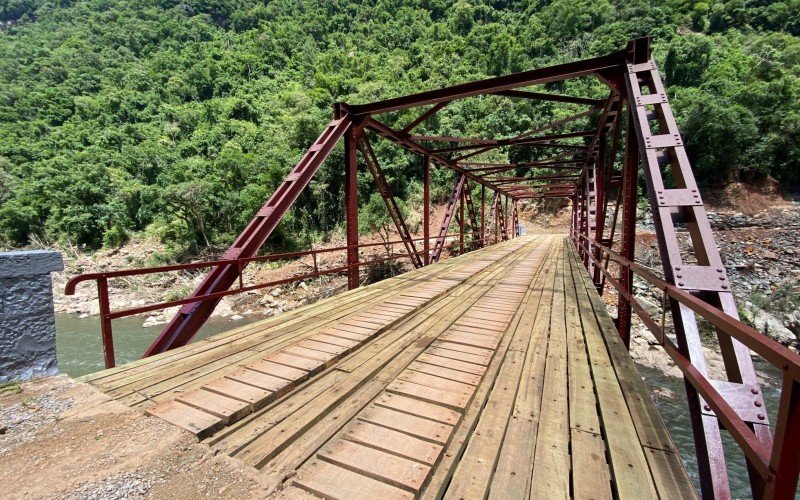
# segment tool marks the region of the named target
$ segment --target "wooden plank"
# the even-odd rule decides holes
[[[585,289],[578,287],[577,292],[586,342],[600,410],[601,423],[604,428],[617,495],[622,498],[637,496],[657,497],[657,492],[632,419],[599,327],[594,318],[594,313]]]
[[[337,300],[323,301],[313,315],[297,316],[296,311],[307,310],[307,306],[287,313],[287,317],[274,318],[266,321],[277,328],[269,331],[259,328],[243,327],[232,332],[244,331],[244,336],[224,333],[177,350],[147,358],[148,362],[135,366],[130,370],[117,373],[114,368],[111,374],[103,379],[99,386],[105,390],[123,390],[127,385],[136,384],[139,388],[152,386],[160,381],[169,380],[173,382],[184,379],[197,371],[197,367],[208,369],[230,366],[243,356],[242,351],[255,348],[265,350],[271,347],[278,347],[311,328],[318,328],[356,311],[381,297],[378,291],[364,291],[363,297],[351,296]],[[116,388],[108,388],[105,383],[113,383]],[[267,323],[258,323],[263,326]]]
[[[169,401],[147,409],[146,413],[153,416],[158,417],[190,432],[201,438],[212,434],[224,425],[223,419],[221,418],[177,401]]]
[[[440,445],[430,443],[401,432],[361,421],[357,421],[344,433],[343,438],[373,448],[386,451],[398,456],[431,466],[435,463],[438,456],[442,449]]]
[[[302,435],[292,431],[285,433],[290,427],[281,430],[279,434],[272,434],[281,441],[273,444],[273,451],[264,453],[266,449],[253,456],[253,460],[257,460],[256,464],[265,466],[271,479],[278,484],[284,480],[285,471],[290,471],[297,467],[310,451],[315,450],[341,426],[346,422],[352,410],[357,410],[364,398],[369,398],[373,388],[381,387],[381,379],[391,380],[390,371],[404,368],[413,358],[419,352],[435,338],[434,332],[445,328],[466,308],[484,293],[483,289],[477,288],[470,296],[464,295],[460,301],[447,299],[439,304],[449,303],[449,312],[445,315],[431,316],[418,326],[408,325],[409,330],[422,337],[417,341],[413,335],[410,339],[406,330],[384,336],[373,345],[379,345],[394,335],[398,335],[393,354],[395,357],[378,377],[369,378],[369,382],[339,402],[333,402],[332,410],[328,411],[325,404],[315,404],[308,415],[317,415],[318,420],[313,421],[313,426],[301,431]],[[294,415],[289,426],[297,428],[298,420]],[[307,417],[301,416],[299,420],[300,426]],[[371,364],[375,362],[374,356],[368,356]],[[354,374],[354,381],[363,380]],[[370,372],[365,371],[360,377],[367,376]],[[265,442],[266,435],[257,439]],[[368,353],[363,352],[358,355],[362,357]],[[246,452],[253,447],[241,449]],[[258,459],[259,454],[264,456]]]
[[[281,399],[271,402],[268,406],[221,430],[204,442],[233,456],[266,432],[291,416],[298,410],[329,390],[348,375],[336,370],[321,373],[316,379],[308,380]]]
[[[397,394],[393,394],[388,392],[383,392],[375,401],[376,406],[398,411],[448,425],[453,426],[457,423],[461,416],[459,412],[450,409],[443,406],[434,404]]]
[[[430,374],[422,373],[411,370],[406,370],[398,376],[396,380],[408,382],[463,395],[470,395],[474,392],[475,386]]]
[[[399,380],[394,382],[387,387],[387,391],[435,404],[440,404],[455,410],[461,410],[466,407],[470,400],[470,396],[466,394],[461,394],[412,383]]]
[[[366,336],[370,336],[375,334],[380,328],[360,326],[339,323],[329,328],[336,330],[349,333],[354,333],[361,334]]]
[[[446,443],[452,431],[453,427],[421,417],[400,412],[381,407],[374,406],[369,408],[358,416],[360,420],[402,432],[415,437],[434,443],[442,445]]]
[[[272,393],[277,393],[288,388],[293,382],[264,373],[244,368],[228,375],[226,378],[266,390]]]
[[[335,440],[332,444],[327,446],[318,454],[318,458],[358,473],[416,494],[421,488],[431,469],[428,465],[354,442],[346,440]]]
[[[229,379],[218,379],[202,387],[206,390],[211,391],[230,398],[239,400],[250,404],[253,409],[257,409],[261,407],[274,392],[266,390]]]
[[[601,432],[596,400],[584,335],[583,327],[577,298],[575,278],[571,270],[571,262],[567,260],[566,265],[570,271],[566,273],[565,298],[565,307],[567,327],[567,340],[569,391],[569,411],[570,425],[573,429],[577,429],[597,434]],[[576,286],[583,286],[582,280]],[[564,252],[570,252],[565,247]]]
[[[694,489],[693,485],[686,475],[680,456],[675,453],[659,449],[644,447],[645,456],[647,460],[658,491],[661,498],[698,498],[698,492]]]
[[[426,350],[428,354],[459,361],[463,361],[483,366],[487,366],[491,358],[490,356],[485,356],[470,354],[458,351],[447,349],[440,347],[436,347]]]
[[[310,339],[306,339],[295,344],[295,346],[302,348],[320,352],[324,354],[328,354],[333,356],[337,356],[348,350],[348,348],[336,345],[328,344]]]
[[[210,365],[206,366],[207,369],[212,369],[216,370],[227,366],[231,366],[235,360],[230,360],[227,364],[219,365],[221,364],[216,364]],[[168,377],[169,382],[166,382],[167,384],[172,383],[176,380],[182,380],[187,379],[186,375],[175,378],[173,373],[170,373]],[[303,318],[302,321],[296,319],[298,323],[304,321],[306,326],[309,324],[319,325],[319,321],[305,321],[309,318]],[[200,373],[196,371],[194,372],[188,372],[188,382],[192,382],[192,377],[196,377],[196,373]],[[340,312],[341,307],[334,309],[337,316],[338,317],[346,316],[346,314],[342,315]],[[288,317],[282,317],[282,324],[288,321],[291,323],[296,320],[292,320]],[[152,358],[153,364],[157,364],[160,359],[161,355]],[[247,356],[247,353],[238,352],[236,355],[238,357]],[[183,350],[187,351],[196,349],[196,346],[190,346]],[[200,342],[206,344],[210,341],[207,340]],[[222,334],[217,337],[227,336],[227,334]],[[292,316],[292,313],[288,313],[288,316]],[[244,349],[248,346],[244,346],[240,349]],[[186,363],[182,363],[182,366],[186,366]],[[330,319],[330,317],[326,317],[323,319]],[[387,290],[393,287],[386,287]],[[364,295],[368,294],[365,290]],[[219,356],[217,353],[213,356]],[[397,288],[396,284],[393,288]],[[436,275],[433,272],[432,275]],[[347,312],[351,312],[349,309]],[[330,303],[329,306],[330,308]],[[301,308],[304,309],[306,308]],[[271,321],[273,320],[268,320]]]
[[[572,489],[574,498],[612,499],[610,474],[605,455],[605,447],[602,437],[597,434],[583,431],[573,428],[571,432],[572,450]]]
[[[321,334],[338,338],[359,342],[363,341],[368,335],[342,331],[331,328],[327,328],[322,330]]]
[[[288,485],[290,486],[285,487],[279,492],[274,495],[277,498],[284,500],[310,500],[320,498],[318,496],[300,488],[293,485]]]
[[[505,330],[500,331],[486,330],[473,326],[466,326],[460,323],[457,323],[449,330],[453,333],[463,334],[473,336],[477,338],[488,339],[499,339],[504,334]]]
[[[252,411],[252,407],[247,403],[226,397],[216,393],[202,389],[198,389],[190,392],[179,397],[176,401],[195,408],[220,418],[227,425],[230,421],[238,419]]]
[[[292,345],[283,349],[281,352],[308,359],[317,361],[322,363],[326,363],[335,357],[335,355],[330,353],[325,353],[318,351],[298,346],[299,345]]]
[[[323,364],[316,360],[311,360],[283,351],[268,355],[263,359],[266,361],[313,373],[323,367]]]
[[[498,454],[501,446],[517,390],[524,357],[524,353],[517,351],[509,351],[503,363],[482,415],[453,476],[452,482],[446,496],[450,498],[485,498],[489,489],[491,477],[494,472]]]
[[[247,365],[248,369],[261,372],[270,375],[292,381],[298,381],[303,379],[309,375],[308,371],[290,367],[265,360],[261,360]]]
[[[431,333],[433,328],[445,328],[478,298],[482,292],[479,288],[472,292],[473,298],[458,300],[447,298],[448,309],[440,310],[440,314],[434,317],[420,315],[421,321],[417,324],[409,324],[371,344],[368,348],[357,353],[366,361],[352,371],[337,390],[328,391],[324,400],[318,400],[305,407],[290,419],[277,424],[240,451],[236,456],[258,467],[264,465],[317,422],[324,415],[350,395],[390,362],[398,367],[397,373],[429,345],[436,338]],[[385,350],[384,343],[390,341],[394,342],[390,350]],[[374,355],[371,349],[377,349],[378,356]]]
[[[308,339],[311,341],[325,343],[341,347],[347,349],[352,349],[359,345],[361,342],[345,339],[340,337],[324,334],[318,334]]]
[[[417,361],[436,366],[440,366],[446,368],[480,376],[485,372],[486,366],[445,357],[439,356],[425,352],[417,358]]]
[[[483,348],[484,349],[494,350],[499,342],[499,337],[492,338],[487,336],[479,335],[475,335],[453,331],[440,337],[442,339],[452,343],[462,344],[466,346]]]
[[[545,375],[540,416],[534,457],[533,480],[531,484],[531,496],[546,498],[561,498],[568,497],[570,493],[570,476],[569,431],[566,336],[563,258],[561,254],[554,263],[555,269],[554,293],[551,313],[550,333],[545,370]]]
[[[436,376],[446,379],[464,383],[469,385],[476,386],[480,383],[481,377],[478,375],[470,374],[444,367],[427,364],[418,361],[414,361],[409,365],[409,369],[418,372]]]
[[[325,498],[362,500],[389,499],[413,499],[414,495],[410,492],[395,487],[349,470],[321,460],[315,460],[299,473],[293,484],[311,493]]]
[[[448,339],[443,339],[440,336],[440,339],[433,343],[433,347],[450,350],[482,357],[486,360],[486,365],[493,354],[493,349],[489,349],[485,348],[472,346],[461,343],[451,341]]]
[[[539,267],[534,275],[527,277],[532,281],[530,294],[524,305],[523,314],[516,329],[515,336],[525,340],[524,349],[519,350],[525,357],[517,391],[504,437],[499,444],[497,463],[489,491],[490,496],[501,498],[519,498],[528,496],[533,466],[539,411],[541,402],[553,290],[554,274]],[[545,255],[540,255],[539,259],[553,255],[554,250],[551,246]]]
[[[602,300],[593,290],[586,288],[586,292],[595,314],[595,319],[599,325],[615,370],[635,425],[641,441],[644,446],[665,450],[677,454],[677,449],[659,413],[652,401],[648,390],[643,382],[634,362],[621,340]],[[575,271],[583,280],[585,286],[591,286],[585,272],[578,266]]]

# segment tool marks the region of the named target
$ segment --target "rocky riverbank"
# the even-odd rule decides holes
[[[797,351],[800,345],[800,204],[797,200],[740,191],[735,185],[732,193],[745,202],[737,203],[728,195],[728,203],[718,201],[709,211],[709,218],[732,285],[742,320],[779,342]],[[635,319],[631,353],[638,363],[677,377],[681,374],[644,325]],[[660,271],[655,233],[648,213],[637,229],[637,261]],[[637,298],[650,313],[660,318],[662,294],[636,279],[634,287]],[[700,323],[711,373],[721,375],[724,370],[710,325]],[[683,255],[691,253],[691,242],[688,232],[679,232]],[[617,298],[608,295],[608,302],[613,303]]]

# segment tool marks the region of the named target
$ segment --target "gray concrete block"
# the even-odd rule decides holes
[[[61,254],[57,252],[42,250],[38,251],[24,251],[6,252],[0,253],[0,278],[5,278],[48,274],[55,271],[60,271],[64,269],[63,260]]]
[[[45,251],[0,253],[0,382],[5,382],[57,374],[58,370],[56,356],[55,321],[50,272],[64,269],[60,253]]]

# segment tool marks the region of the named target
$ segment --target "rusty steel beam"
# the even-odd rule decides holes
[[[625,63],[626,50],[622,50],[603,56],[508,75],[471,82],[453,86],[367,104],[350,106],[350,111],[356,116],[377,114],[429,104],[437,103],[484,94],[494,93],[517,88],[591,75],[601,70],[621,68]]]
[[[415,268],[419,268],[423,266],[423,262],[415,247],[412,236],[404,220],[376,156],[368,138],[365,133],[361,133],[357,139],[357,146],[383,200],[398,232],[398,234],[403,242],[410,259]]]
[[[593,108],[586,111],[550,122],[544,125],[515,136],[514,139],[521,139],[549,130],[554,129],[575,121],[585,118],[594,114],[603,108]],[[467,159],[498,148],[502,146],[486,146],[486,147],[458,157],[453,160],[460,162]]]
[[[574,164],[583,164],[584,160],[580,159],[568,160],[549,159],[540,161],[517,163],[502,163],[480,162],[458,162],[463,167],[475,167],[468,170],[475,171],[506,168],[506,169],[523,168],[549,168]],[[573,166],[568,168],[582,168]]]
[[[434,247],[431,257],[431,262],[438,262],[445,245],[449,227],[456,209],[456,203],[460,200],[462,191],[467,180],[466,175],[461,174],[457,177],[446,208],[445,212]]]
[[[457,164],[457,163],[442,156],[414,141],[407,136],[372,118],[365,119],[365,126],[377,134],[391,141],[412,152],[422,155],[427,155],[435,163],[465,175],[470,179],[495,191],[497,187],[489,183]]]
[[[547,175],[528,177],[506,177],[484,178],[488,181],[500,185],[518,182],[535,182],[549,180],[569,180],[573,179],[577,180],[581,177],[577,174],[573,175],[565,175]]]
[[[497,95],[507,97],[520,98],[558,102],[576,104],[593,106],[594,107],[602,105],[602,99],[596,99],[544,93],[520,90],[507,90],[505,91],[494,92],[493,95]]]
[[[496,148],[510,146],[528,146],[538,148],[548,148],[570,150],[570,151],[581,152],[587,151],[586,146],[553,142],[537,141],[525,141],[521,140],[513,143],[499,144],[492,145],[489,147]],[[484,148],[485,146],[478,144],[471,144],[467,145],[457,146],[433,149],[432,151],[438,154],[445,153],[449,153],[472,150],[478,148]]]
[[[486,220],[485,201],[486,203],[485,190],[485,186],[481,184],[481,214],[480,233],[481,237],[480,244],[481,247],[485,246],[486,242],[485,239],[486,223],[485,225]]]
[[[348,289],[353,290],[359,286],[359,263],[358,243],[359,239],[358,230],[358,196],[357,173],[357,144],[359,132],[352,128],[346,134],[344,147],[345,153],[345,180],[344,184],[345,194],[344,198],[346,219],[347,268]]]
[[[502,139],[492,139],[476,138],[422,135],[411,135],[410,138],[416,141],[445,142],[450,142],[465,143],[469,146],[456,146],[463,149],[473,149],[488,145],[495,146],[506,146],[527,145],[561,139],[588,137],[592,136],[597,132],[591,131],[568,132],[534,137],[525,137]],[[445,149],[437,149],[437,152],[441,152]]]
[[[429,109],[417,118],[404,127],[401,132],[406,134],[422,123],[435,114],[452,101],[444,101],[436,104]]]
[[[465,228],[465,215],[464,198],[464,194],[466,186],[466,178],[464,184],[464,189],[462,189],[459,198],[459,212],[458,216],[459,230],[459,250],[458,254],[460,255],[464,253],[464,244],[465,240],[464,236]]]
[[[320,136],[283,181],[265,204],[228,249],[222,255],[222,259],[234,259],[255,256],[322,164],[328,157],[339,140],[354,125],[351,115],[341,114],[331,121]],[[201,301],[184,304],[146,351],[144,357],[164,352],[187,344],[211,315],[221,298],[211,300]],[[233,266],[222,266],[211,271],[194,291],[192,297],[211,294],[229,289],[237,279],[240,271]]]
[[[430,158],[426,155],[422,156],[423,162],[423,239],[424,265],[430,265]]]
[[[420,135],[414,134],[409,136],[410,139],[417,141],[442,142],[452,142],[485,145],[490,145],[497,144],[498,140],[494,139],[469,138],[465,137],[440,136],[430,135]]]
[[[477,221],[477,216],[473,201],[470,187],[468,181],[465,181],[465,184],[463,192],[463,197],[467,208],[467,212],[470,220],[469,220],[473,241],[473,247],[479,243],[480,239],[479,227]]]

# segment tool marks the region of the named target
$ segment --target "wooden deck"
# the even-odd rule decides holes
[[[565,239],[556,235],[520,238],[426,267],[150,358],[87,376],[84,380],[129,406],[140,408],[195,433],[209,445],[261,470],[272,484],[274,497],[378,498],[525,498],[679,498],[696,496],[671,439],[588,276]]]

